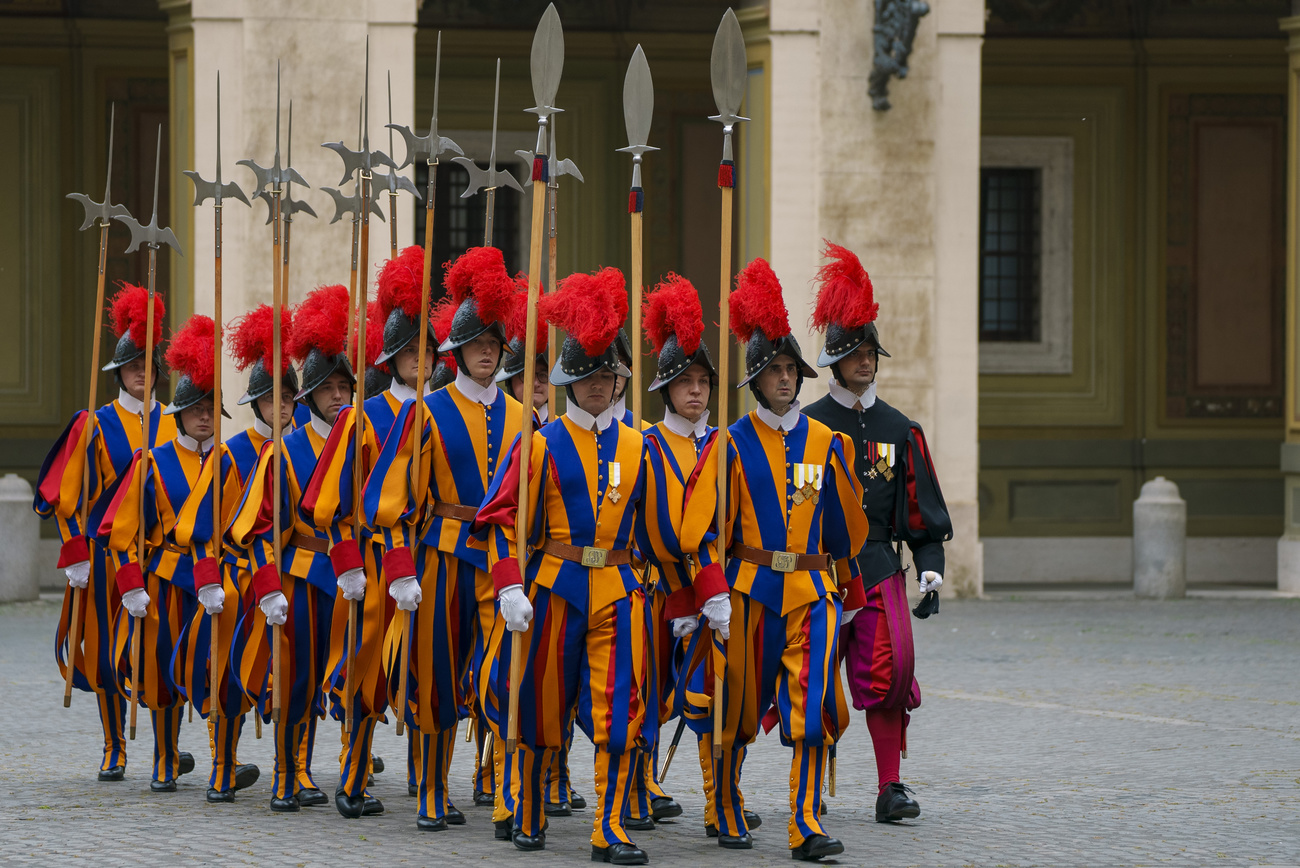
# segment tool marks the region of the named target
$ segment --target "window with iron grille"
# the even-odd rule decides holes
[[[981,173],[980,227],[980,341],[1033,342],[1040,340],[1041,260],[1041,170],[1036,168],[982,168]]]
[[[460,198],[468,182],[468,173],[459,165],[445,159],[438,164],[435,197],[435,220],[433,244],[432,296],[436,299],[442,296],[441,280],[443,264],[457,257],[468,248],[482,245],[484,241],[485,204],[486,192],[482,190],[469,198]],[[503,185],[496,188],[492,242],[502,251],[507,271],[512,275],[522,268],[519,233],[520,193]],[[416,201],[414,244],[423,244],[427,212],[424,201]],[[415,183],[422,196],[427,193],[428,164],[421,162],[416,165]],[[497,163],[497,170],[516,170],[519,165],[515,164]]]

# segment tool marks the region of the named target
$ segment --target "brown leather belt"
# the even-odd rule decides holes
[[[432,513],[436,516],[458,520],[464,522],[471,522],[476,518],[477,508],[470,506],[450,503],[434,500],[432,507]]]
[[[737,543],[732,545],[729,555],[746,562],[767,567],[779,572],[788,573],[830,569],[831,557],[827,554],[800,554],[789,552],[773,552]]]
[[[192,550],[180,547],[168,540],[164,540],[163,545],[164,550],[168,552],[180,555],[192,555]]]
[[[591,568],[596,568],[627,565],[632,562],[632,549],[606,549],[594,547],[583,547],[566,544],[550,539],[545,539],[539,549],[544,553]]]
[[[329,541],[325,539],[298,533],[294,533],[290,538],[289,545],[295,547],[323,554],[327,554],[329,550]]]

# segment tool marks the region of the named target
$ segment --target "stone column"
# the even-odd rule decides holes
[[[388,150],[388,73],[392,74],[394,123],[414,125],[414,59],[417,0],[276,0],[260,3],[229,0],[159,0],[169,17],[169,45],[173,58],[172,117],[177,124],[189,124],[193,154],[173,153],[176,205],[189,213],[173,223],[192,227],[191,237],[182,240],[187,256],[179,264],[193,285],[193,311],[210,315],[213,308],[213,210],[210,202],[192,208],[192,187],[178,172],[192,167],[211,180],[216,160],[216,76],[221,73],[223,179],[238,182],[251,201],[255,190],[252,172],[235,162],[247,158],[268,167],[274,159],[277,61],[281,70],[281,162],[288,159],[287,125],[290,100],[293,105],[292,164],[311,185],[311,189],[294,187],[293,196],[310,204],[319,217],[300,214],[293,223],[289,301],[294,304],[319,285],[349,281],[351,225],[346,219],[330,226],[335,208],[322,186],[340,187],[343,163],[321,143],[341,140],[355,149],[364,74],[366,37],[370,37],[370,105],[368,128],[372,149]],[[271,301],[272,271],[271,235],[266,205],[253,199],[253,209],[228,200],[223,217],[223,314],[227,322],[255,305]],[[372,299],[376,270],[389,255],[388,224],[372,216],[368,255]],[[414,206],[409,194],[399,196],[399,246],[412,243]],[[227,409],[231,411],[244,383],[228,361],[224,376]],[[252,417],[239,415],[222,429],[234,433]],[[404,147],[398,136],[396,162],[404,159]],[[175,131],[173,141],[185,143],[184,131]],[[387,218],[387,196],[380,199]]]
[[[31,510],[33,491],[26,479],[11,473],[0,477],[0,539],[4,539],[4,553],[0,560],[0,603],[35,600],[39,597],[40,573],[37,555],[40,519]]]
[[[1284,475],[1284,532],[1278,543],[1278,590],[1300,593],[1300,378],[1297,366],[1297,331],[1300,324],[1300,299],[1297,294],[1300,277],[1300,248],[1297,244],[1295,229],[1300,221],[1300,143],[1288,136],[1287,191],[1287,214],[1286,285],[1285,440],[1281,448],[1281,469]],[[1280,20],[1280,27],[1288,34],[1288,119],[1300,118],[1300,15]],[[1293,1],[1293,12],[1299,12],[1298,4]]]

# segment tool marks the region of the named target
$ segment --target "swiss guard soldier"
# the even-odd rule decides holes
[[[818,272],[819,290],[812,323],[827,336],[817,364],[833,371],[829,394],[809,407],[807,414],[853,441],[855,454],[854,474],[865,490],[863,508],[870,522],[870,535],[857,560],[867,592],[865,607],[844,629],[849,686],[855,708],[864,710],[875,753],[879,786],[874,818],[882,823],[920,816],[920,808],[900,779],[900,755],[905,755],[908,712],[920,705],[920,689],[913,675],[915,663],[904,571],[900,557],[902,543],[908,544],[924,598],[914,613],[923,619],[938,610],[938,590],[944,579],[944,541],[951,539],[952,527],[921,427],[876,396],[878,357],[890,355],[882,348],[875,322],[878,309],[869,277],[854,253],[828,241],[823,254],[831,260]]]
[[[298,508],[340,411],[350,402],[356,379],[345,354],[348,325],[348,290],[339,284],[313,290],[294,311],[289,353],[302,364],[301,389],[295,397],[312,411],[308,423],[284,435],[281,458],[281,503],[273,503],[273,446],[265,446],[227,535],[233,544],[249,551],[255,568],[251,590],[260,612],[248,615],[240,628],[248,637],[239,671],[252,674],[244,683],[260,702],[274,688],[266,674],[271,658],[272,627],[280,626],[283,707],[275,733],[275,765],[270,809],[276,812],[294,812],[304,805],[327,805],[328,797],[315,785],[310,772],[310,750],[318,713],[324,711],[322,690],[328,653],[327,638],[339,575],[363,567],[357,548],[340,547],[340,563],[331,563],[329,535],[307,522]],[[278,575],[273,559],[271,509],[278,509],[281,517],[281,570]],[[378,800],[362,809],[383,812]]]
[[[191,652],[185,674],[192,684],[187,690],[191,698],[208,689],[208,723],[214,761],[206,800],[215,803],[233,802],[235,791],[251,786],[261,775],[257,765],[237,763],[236,753],[248,710],[258,711],[253,698],[258,692],[246,690],[231,660],[241,659],[247,635],[237,628],[253,608],[251,560],[245,551],[224,544],[219,577],[214,577],[202,559],[195,566],[197,595],[203,609],[190,624],[187,648]],[[262,449],[272,436],[271,419],[278,413],[283,431],[290,431],[298,383],[287,352],[282,357],[282,387],[278,403],[273,393],[273,309],[264,304],[231,323],[227,330],[229,348],[239,371],[249,370],[247,388],[237,403],[252,406],[253,425],[218,444],[223,475],[221,532],[238,509]],[[197,558],[214,558],[211,490],[214,461],[208,460],[184,507],[174,535],[178,546],[194,546]],[[218,619],[216,686],[203,687],[207,663],[206,646],[198,644],[207,627],[205,614]],[[282,313],[282,339],[291,333],[291,314],[287,308]]]
[[[764,260],[756,258],[739,276],[730,300],[731,329],[746,346],[746,374],[739,385],[748,385],[760,406],[729,427],[726,525],[719,544],[727,551],[725,582],[731,589],[730,618],[705,610],[712,624],[731,621],[718,631],[725,641],[725,675],[723,701],[722,756],[714,765],[719,846],[737,849],[753,847],[739,789],[740,763],[770,708],[772,725],[779,725],[781,742],[792,748],[789,838],[793,859],[811,861],[844,852],[841,842],[827,835],[820,818],[822,779],[828,751],[850,720],[839,675],[837,640],[842,609],[858,609],[864,601],[854,557],[869,532],[861,506],[862,490],[853,477],[853,446],[822,424],[803,415],[797,398],[805,377],[815,376],[792,337],[778,279]],[[700,534],[714,524],[717,510],[717,462],[712,442],[702,455],[684,513],[682,551],[698,550],[702,562],[712,557]],[[697,602],[716,586],[717,562],[706,563],[695,580]]]
[[[98,777],[99,781],[122,781],[126,763],[125,719],[128,698],[118,687],[113,632],[121,594],[116,581],[116,562],[96,540],[97,528],[81,526],[83,474],[89,462],[88,510],[95,507],[102,494],[126,471],[144,438],[140,418],[146,394],[150,395],[150,445],[167,442],[176,435],[174,419],[151,397],[160,375],[162,355],[159,343],[166,314],[161,294],[155,294],[153,384],[145,385],[145,363],[148,293],[143,287],[126,284],[110,301],[110,319],[117,341],[112,359],[102,370],[112,371],[119,391],[116,398],[88,416],[84,410],[77,413],[45,458],[37,480],[34,510],[43,518],[55,517],[62,545],[57,566],[65,572],[68,583],[56,636],[56,656],[62,672],[74,665],[74,686],[95,694],[104,735],[103,753]],[[73,589],[82,588],[81,647],[64,651],[70,629]],[[91,426],[85,450],[80,447],[86,425]]]
[[[350,704],[351,721],[342,731],[341,781],[335,803],[341,814],[354,819],[364,812],[364,792],[369,777],[374,727],[384,714],[391,690],[382,652],[394,611],[382,565],[389,541],[381,534],[374,534],[363,524],[360,545],[350,538],[360,504],[352,496],[355,429],[355,414],[346,407],[334,427],[302,500],[301,513],[335,542],[331,555],[337,564],[344,550],[356,548],[365,568],[339,574],[339,589],[346,601],[358,601],[358,638],[352,640],[355,693]],[[367,479],[403,405],[415,399],[418,368],[423,249],[413,245],[385,264],[379,275],[377,298],[368,313],[367,346],[375,354],[370,368],[393,373],[388,388],[365,399],[360,478]],[[349,605],[334,607],[326,685],[335,719],[344,719]],[[426,320],[425,379],[432,373],[435,350],[432,329]]]
[[[181,374],[172,402],[163,413],[176,419],[176,436],[146,453],[138,451],[128,471],[119,478],[98,530],[116,561],[118,586],[123,596],[123,611],[119,612],[118,645],[123,667],[145,707],[150,710],[155,742],[153,792],[175,792],[177,777],[194,769],[193,757],[179,750],[178,742],[187,686],[198,691],[189,695],[203,706],[206,692],[207,629],[201,618],[198,635],[189,636],[189,628],[197,613],[196,584],[219,580],[216,560],[197,558],[193,546],[178,546],[175,535],[180,521],[189,521],[182,509],[199,482],[204,461],[213,446],[214,416],[214,324],[210,317],[195,315],[175,334],[165,357],[170,367]],[[137,538],[143,516],[147,562],[138,562]],[[132,638],[141,643],[141,671],[136,673],[130,651]],[[201,674],[198,680],[187,678],[188,660],[193,659]],[[138,484],[139,474],[144,474],[143,492]]]
[[[435,318],[451,324],[438,352],[454,356],[457,373],[452,384],[423,398],[429,416],[420,420],[414,400],[405,404],[365,486],[366,521],[385,541],[384,570],[390,584],[389,592],[404,613],[410,612],[407,698],[401,709],[421,737],[418,828],[438,832],[466,820],[448,797],[448,776],[459,718],[474,713],[481,732],[487,732],[485,713],[471,692],[471,674],[478,671],[495,618],[494,597],[486,550],[470,546],[469,527],[486,491],[499,470],[508,444],[518,436],[521,407],[495,384],[506,347],[504,324],[515,304],[515,284],[506,271],[501,251],[493,246],[469,249],[449,266],[444,282],[449,294]],[[506,794],[497,785],[496,811],[507,817]],[[507,759],[498,737],[493,767],[502,767]],[[421,477],[413,489],[411,479],[418,447]],[[487,792],[476,778],[476,803]],[[389,675],[390,684],[400,684],[399,668]]]
[[[627,309],[624,278],[616,269],[606,268],[596,274],[574,274],[542,302],[548,318],[568,333],[550,381],[567,389],[567,412],[533,434],[528,469],[521,468],[519,447],[512,448],[505,471],[497,475],[476,518],[476,528],[488,533],[492,575],[505,629],[495,631],[491,645],[497,706],[503,710],[511,661],[509,633],[521,632],[524,653],[519,684],[520,739],[517,750],[520,791],[513,822],[513,842],[519,850],[536,851],[546,846],[542,782],[552,754],[563,746],[567,721],[577,707],[578,723],[594,744],[597,801],[592,838],[592,860],[616,864],[646,864],[649,857],[629,840],[623,822],[635,758],[632,749],[644,722],[643,689],[647,648],[644,589],[632,563],[634,534],[641,550],[649,549],[644,520],[661,494],[644,461],[645,438],[614,418],[615,377],[631,375],[612,346]],[[527,528],[516,528],[520,473],[528,472]],[[519,544],[532,550],[523,573],[516,558]]]

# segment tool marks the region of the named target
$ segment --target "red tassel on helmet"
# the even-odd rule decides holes
[[[171,369],[179,374],[188,375],[191,381],[203,392],[212,391],[214,382],[214,357],[215,325],[212,319],[204,315],[194,315],[173,335],[165,358]]]
[[[668,338],[675,335],[679,345],[687,356],[692,356],[698,351],[704,328],[702,309],[697,290],[687,279],[674,273],[669,273],[648,296],[643,306],[644,330],[651,343],[656,354],[660,353]]]
[[[873,287],[869,276],[854,253],[843,247],[824,240],[823,256],[831,260],[819,269],[815,279],[820,285],[813,315],[813,327],[822,331],[832,322],[848,329],[856,329],[876,320],[879,305],[874,302]]]
[[[593,274],[575,273],[561,281],[558,291],[541,297],[540,312],[578,342],[588,356],[597,356],[605,352],[615,339],[627,316],[628,303],[624,276],[617,268],[607,267]]]
[[[328,356],[341,355],[346,347],[348,328],[348,289],[344,286],[336,284],[320,287],[313,291],[294,309],[290,353],[294,359],[302,363],[313,348]]]
[[[267,372],[273,371],[274,310],[270,304],[262,304],[230,323],[226,331],[228,348],[236,363],[236,369],[241,373],[260,359]],[[286,307],[281,308],[281,348],[282,374],[290,369],[289,345],[292,331],[292,311]]]
[[[142,348],[146,346],[146,339],[148,304],[148,290],[140,286],[122,282],[121,289],[110,299],[110,315],[115,336],[121,338],[129,329],[133,343]],[[154,327],[153,343],[156,347],[161,341],[165,316],[165,306],[160,292],[154,294]]]
[[[735,288],[729,295],[730,330],[743,342],[748,342],[756,330],[774,342],[791,333],[780,283],[767,261],[757,257],[738,275]]]

